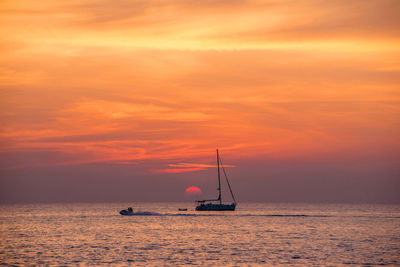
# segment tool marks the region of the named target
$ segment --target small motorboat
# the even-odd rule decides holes
[[[133,209],[130,207],[128,208],[120,211],[121,216],[122,215],[133,215],[134,213],[133,214]]]
[[[180,208],[177,210],[182,211],[187,211],[187,208]]]

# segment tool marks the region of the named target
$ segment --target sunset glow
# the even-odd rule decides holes
[[[200,172],[215,167],[214,150],[220,148],[229,168],[252,162],[263,164],[281,162],[339,162],[345,164],[363,164],[367,162],[398,163],[400,150],[400,10],[398,1],[330,1],[310,0],[305,4],[298,1],[180,1],[176,0],[118,1],[53,1],[7,0],[0,3],[0,41],[1,167],[5,171],[25,168],[103,164],[133,166],[148,174],[171,174]]]

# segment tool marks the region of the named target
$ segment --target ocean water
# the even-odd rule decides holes
[[[173,266],[179,265],[222,266],[288,265],[304,265],[333,266],[350,264],[359,265],[400,265],[400,206],[390,205],[348,205],[326,204],[320,205],[298,204],[252,204],[240,203],[235,212],[194,212],[194,203],[117,203],[115,204],[52,204],[0,205],[0,265],[90,265]],[[135,211],[144,211],[148,215],[126,216],[119,215],[119,210],[132,206]],[[178,211],[178,208],[188,208],[188,211]]]

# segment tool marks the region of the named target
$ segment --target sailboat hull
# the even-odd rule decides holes
[[[235,203],[229,204],[222,204],[206,203],[208,204],[203,204],[196,206],[196,210],[199,211],[234,211],[236,206],[236,204]]]

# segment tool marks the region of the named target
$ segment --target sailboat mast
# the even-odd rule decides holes
[[[220,202],[220,204],[222,204],[221,191],[220,173],[219,162],[220,162],[219,158],[218,149],[216,150],[217,152],[217,161],[218,177],[218,186],[219,196],[218,198]]]

